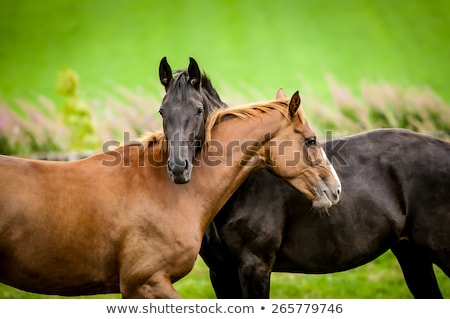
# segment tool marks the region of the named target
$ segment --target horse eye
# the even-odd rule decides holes
[[[162,117],[163,117],[163,113],[161,109],[158,110],[160,111],[158,111],[161,116]]]
[[[316,144],[316,139],[315,137],[313,138],[309,138],[305,140],[305,144],[308,146],[315,146]]]
[[[201,107],[200,106],[197,110],[197,115],[199,115],[203,112],[203,108]]]

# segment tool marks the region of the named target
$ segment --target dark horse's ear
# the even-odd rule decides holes
[[[199,88],[201,81],[201,73],[198,65],[196,61],[191,57],[190,56],[190,61],[188,69],[189,83],[197,89]]]
[[[301,101],[300,96],[298,91],[296,91],[292,96],[289,103],[289,112],[292,118],[294,116],[298,109],[301,103]]]
[[[163,57],[161,61],[160,62],[159,71],[159,75],[161,84],[165,87],[166,91],[167,91],[169,85],[172,79],[172,71],[169,64],[168,63],[166,57]]]

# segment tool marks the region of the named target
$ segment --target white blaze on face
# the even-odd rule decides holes
[[[323,158],[327,159],[326,160],[328,165],[329,165],[333,176],[337,182],[339,186],[339,191],[341,191],[341,183],[339,178],[333,166],[329,160],[325,152],[322,147],[321,151],[322,151]]]

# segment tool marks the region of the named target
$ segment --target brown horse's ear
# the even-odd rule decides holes
[[[190,61],[188,69],[189,83],[197,89],[199,88],[201,81],[201,73],[198,65],[196,61],[191,57],[190,56]]]
[[[276,93],[276,100],[282,99],[286,98],[286,95],[283,89],[284,88],[279,88]]]
[[[296,91],[292,96],[289,103],[289,112],[292,118],[294,116],[298,109],[301,103],[301,101],[300,96],[298,91]]]
[[[165,87],[166,91],[167,91],[169,85],[172,79],[172,71],[169,64],[168,63],[166,57],[163,57],[161,61],[160,62],[159,71],[159,75],[161,84]]]

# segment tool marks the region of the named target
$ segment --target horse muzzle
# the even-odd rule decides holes
[[[167,168],[168,174],[172,181],[177,184],[184,184],[189,182],[191,178],[192,169],[192,165],[187,159],[179,161],[171,160],[170,159],[167,163]]]
[[[334,205],[335,205],[339,202],[341,193],[341,187],[340,183],[330,185],[323,182],[321,182],[318,187],[315,199],[313,201],[313,207],[319,209],[327,209]]]

